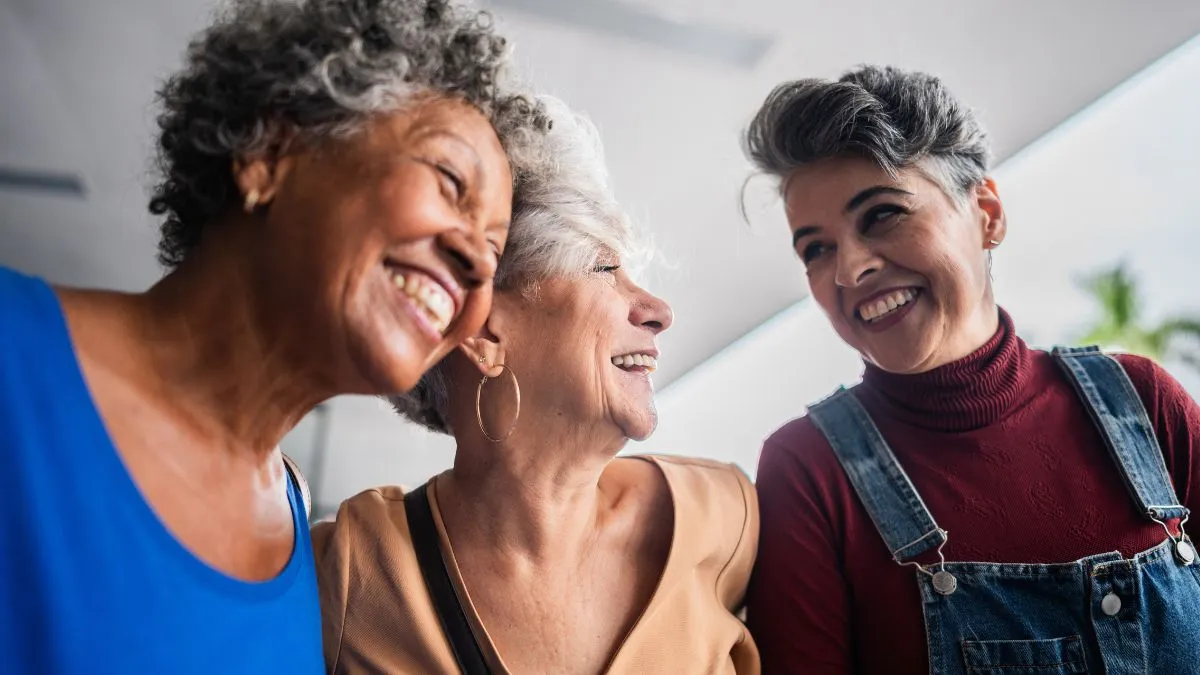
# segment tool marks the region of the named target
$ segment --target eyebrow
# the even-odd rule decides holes
[[[478,153],[472,145],[455,132],[446,129],[438,128],[432,128],[427,131],[420,134],[418,138],[425,138],[440,137],[448,140],[464,149],[475,173],[480,183],[484,184],[486,180],[486,176],[482,166],[482,161]]]
[[[900,195],[913,196],[913,193],[891,186],[877,185],[862,190],[849,200],[844,208],[844,212],[849,212],[854,210],[870,199],[880,194],[895,194]]]
[[[891,186],[877,185],[864,189],[848,200],[843,210],[846,214],[853,211],[872,198],[881,194],[891,194],[913,196],[911,192]],[[794,231],[792,237],[793,248],[801,238],[812,235],[821,229],[814,225],[807,225]]]
[[[792,239],[793,248],[797,244],[799,240],[815,233],[820,229],[814,225],[810,225],[799,228],[793,232]]]

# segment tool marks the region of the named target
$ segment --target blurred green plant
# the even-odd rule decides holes
[[[1191,316],[1171,317],[1153,326],[1144,326],[1141,319],[1141,307],[1136,280],[1129,271],[1124,261],[1114,267],[1091,275],[1083,279],[1081,284],[1100,308],[1100,316],[1091,329],[1078,341],[1082,344],[1095,344],[1105,348],[1117,348],[1159,361],[1176,360],[1200,371],[1200,317]]]

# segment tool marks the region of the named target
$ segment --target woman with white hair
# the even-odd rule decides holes
[[[1196,673],[1200,649],[1200,568],[1184,525],[1200,504],[1200,407],[1166,371],[1148,359],[1080,347],[1043,352],[1029,348],[994,298],[989,260],[1005,238],[1008,220],[988,169],[988,142],[976,117],[933,76],[890,68],[863,67],[833,81],[810,79],[784,83],[771,92],[746,133],[749,155],[761,170],[780,179],[794,249],[806,269],[812,296],[836,331],[866,361],[862,383],[839,391],[772,435],[763,446],[758,476],[763,526],[759,558],[748,600],[748,621],[761,648],[764,672],[834,675],[1132,673]]]
[[[345,501],[334,520],[313,529],[324,617],[325,648],[329,672],[505,673],[756,673],[759,665],[754,642],[737,616],[755,554],[758,514],[752,486],[741,471],[730,465],[673,457],[615,457],[630,439],[646,439],[657,426],[651,377],[659,357],[655,338],[672,324],[669,306],[634,283],[629,267],[641,251],[631,225],[612,197],[596,132],[586,120],[547,100],[553,126],[548,135],[550,163],[518,185],[508,249],[500,263],[492,312],[482,329],[395,403],[399,412],[433,430],[454,435],[457,446],[453,467],[409,494],[394,486],[369,490]]]

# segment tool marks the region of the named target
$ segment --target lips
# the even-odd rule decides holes
[[[459,312],[462,303],[455,296],[456,287],[450,287],[427,272],[418,268],[389,261],[385,265],[389,278],[396,289],[408,298],[421,315],[439,335],[443,335]]]

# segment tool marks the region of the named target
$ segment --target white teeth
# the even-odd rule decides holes
[[[453,300],[441,285],[426,277],[422,274],[404,274],[399,272],[391,271],[392,280],[394,285],[411,299],[422,309],[436,329],[440,332],[444,332],[452,319],[454,304]]]
[[[654,372],[657,368],[657,358],[643,353],[635,353],[611,357],[611,361],[614,365],[623,369],[629,369],[635,367],[645,368],[648,372]]]
[[[873,322],[909,303],[916,297],[916,293],[910,289],[896,291],[859,308],[859,314],[864,321]]]

